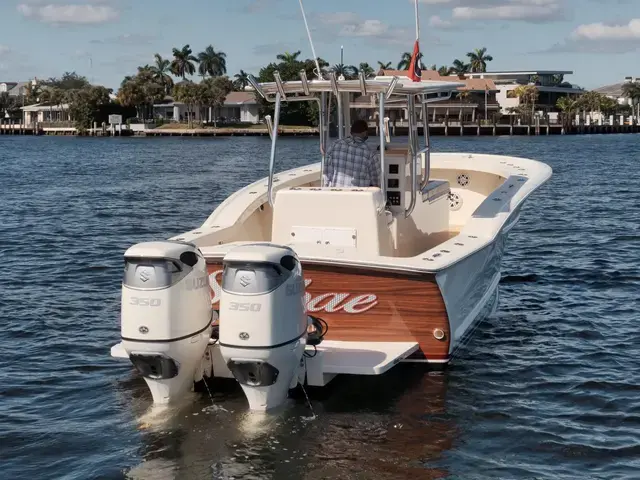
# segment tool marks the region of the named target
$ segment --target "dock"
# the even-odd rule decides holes
[[[269,136],[268,128],[229,128],[225,127],[215,128],[156,128],[130,129],[123,125],[122,128],[94,128],[84,131],[83,136],[113,137],[118,136],[153,137],[185,137],[248,136]],[[0,135],[49,135],[74,136],[79,134],[75,127],[44,127],[40,125],[6,124],[0,122]],[[318,128],[312,127],[284,127],[278,129],[278,136],[317,136],[319,132]]]
[[[491,124],[451,122],[447,123],[429,123],[429,130],[431,136],[529,136],[552,135],[611,134],[640,133],[640,124],[611,125],[577,125],[565,126],[558,124],[540,124],[534,125],[512,124]],[[230,128],[226,127],[212,128],[156,128],[130,129],[123,125],[122,128],[95,128],[84,131],[83,136],[111,137],[124,136],[147,137],[219,137],[242,136],[269,136],[267,128]],[[29,125],[0,123],[0,135],[33,135],[74,136],[79,135],[75,127],[44,127],[40,125]],[[319,136],[318,127],[285,127],[278,129],[278,136]],[[391,126],[393,136],[408,135],[408,127],[398,123]],[[377,135],[377,127],[375,122],[370,122],[370,132]],[[422,124],[418,123],[419,132],[422,133]]]

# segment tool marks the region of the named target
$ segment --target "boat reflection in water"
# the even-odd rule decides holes
[[[450,449],[458,429],[446,413],[445,397],[447,388],[447,375],[426,375],[420,365],[406,364],[394,369],[394,375],[368,376],[341,376],[328,388],[309,391],[316,417],[314,419],[302,393],[278,411],[266,415],[248,412],[242,392],[233,381],[219,379],[213,387],[213,405],[205,389],[197,401],[178,406],[145,408],[145,386],[141,379],[128,382],[121,391],[122,403],[132,405],[142,444],[137,454],[144,460],[126,473],[128,478],[143,479],[204,478],[227,479],[236,478],[301,478],[308,479],[331,478],[444,478],[448,473],[437,466],[444,452]]]

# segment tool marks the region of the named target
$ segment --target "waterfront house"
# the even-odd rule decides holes
[[[600,87],[593,90],[594,91],[602,94],[616,101],[621,105],[634,105],[633,99],[628,97],[625,93],[624,89],[626,84],[635,83],[640,84],[640,77],[634,77],[630,76],[625,78],[623,82],[613,84]]]
[[[7,93],[12,89],[19,83],[17,82],[0,82],[0,94]]]
[[[450,76],[441,76],[437,71],[429,70],[422,70],[421,80],[432,81],[449,81],[465,84],[448,100],[431,104],[428,108],[429,121],[433,123],[456,122],[474,123],[479,119],[493,120],[500,111],[501,107],[497,100],[498,89],[492,79],[471,79],[454,75]],[[394,70],[379,70],[378,77],[408,76],[408,71]],[[390,113],[390,120],[398,120],[403,121],[407,118],[406,109],[402,109],[398,114]]]
[[[35,85],[38,81],[34,79],[35,80],[23,82],[0,82],[0,94],[5,93],[12,97],[25,96],[29,84]]]
[[[24,125],[32,125],[37,122],[37,123],[44,124],[66,122],[70,121],[69,110],[69,105],[67,104],[55,105],[51,103],[41,103],[27,106],[21,108],[22,112],[22,120]]]
[[[528,70],[524,71],[504,71],[467,73],[466,77],[470,79],[483,79],[492,80],[498,90],[496,98],[503,114],[508,114],[521,105],[521,100],[517,94],[518,87],[530,85],[535,87],[538,93],[535,104],[537,111],[550,112],[557,112],[556,106],[558,99],[564,96],[578,96],[584,93],[584,90],[564,80],[565,76],[573,74],[573,71]]]
[[[201,109],[197,107],[193,108],[194,111],[190,112],[185,104],[180,102],[176,102],[170,97],[166,97],[165,102],[156,104],[153,107],[154,117],[170,121],[181,122],[188,122],[190,115],[192,120],[198,122],[203,121],[209,123],[217,122],[228,123],[239,123],[256,124],[260,123],[259,106],[254,94],[250,92],[230,92],[225,99],[223,106],[215,109],[209,108],[205,108]]]

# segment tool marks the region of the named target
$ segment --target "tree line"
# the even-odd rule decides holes
[[[249,83],[249,74],[242,70],[231,78],[227,74],[226,54],[210,45],[196,55],[189,44],[173,49],[171,58],[164,58],[159,54],[154,55],[153,63],[138,67],[137,72],[123,79],[113,102],[111,89],[89,83],[86,77],[68,71],[60,78],[51,78],[36,84],[28,84],[23,97],[10,97],[5,93],[0,95],[0,118],[5,112],[18,117],[21,105],[47,102],[51,106],[69,105],[68,114],[79,131],[90,128],[94,122],[104,121],[108,113],[124,113],[126,117],[136,116],[140,119],[153,118],[153,105],[172,99],[185,105],[190,120],[197,109],[203,118],[207,110],[222,106],[229,92],[244,89]],[[277,54],[276,60],[261,68],[257,75],[258,82],[274,82],[274,72],[278,71],[283,80],[297,80],[302,69],[309,78],[325,77],[330,71],[347,79],[356,78],[361,72],[368,78],[375,76],[379,71],[392,69],[393,63],[378,61],[377,71],[367,62],[352,65],[336,64],[332,66],[324,59],[318,58],[317,63],[321,71],[317,72],[316,59],[302,59],[300,51]],[[605,114],[623,112],[625,107],[618,105],[616,101],[595,92],[586,92],[578,97],[561,97],[556,106],[567,119],[577,111],[601,111]],[[466,73],[486,72],[487,64],[494,60],[484,47],[467,53],[466,60],[454,59],[450,66],[431,65],[430,69],[443,76],[456,75],[463,77]],[[313,102],[296,102],[283,106],[282,124],[317,124],[318,106]],[[532,77],[529,84],[518,87],[514,92],[520,99],[520,105],[511,111],[523,116],[533,116],[538,98],[537,79]],[[625,85],[625,94],[640,106],[640,84]],[[407,70],[411,62],[411,52],[403,52],[396,66],[398,70]],[[273,105],[258,98],[262,116],[273,112]],[[571,86],[559,75],[552,80],[552,85]],[[197,82],[186,77],[200,76]],[[425,70],[421,53],[419,60]],[[464,101],[462,93],[459,100]]]

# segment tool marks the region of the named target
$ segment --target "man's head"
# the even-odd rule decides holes
[[[350,130],[351,136],[361,138],[367,141],[368,137],[368,123],[364,120],[361,119],[354,121],[352,125]]]

